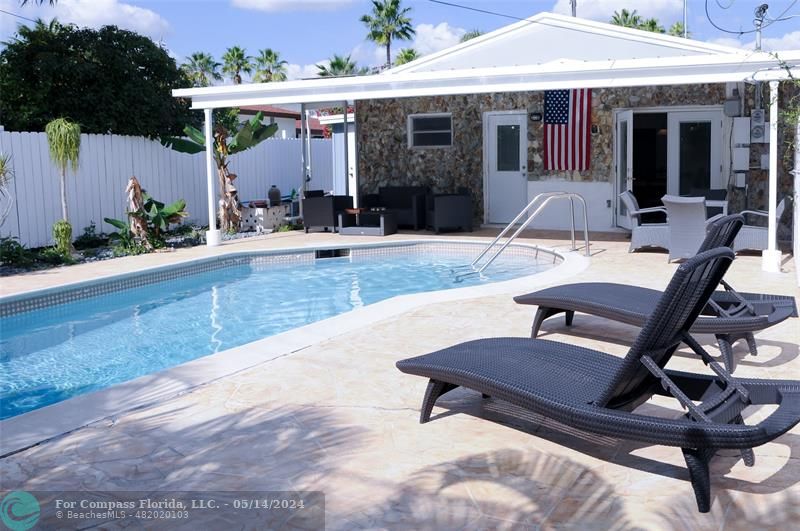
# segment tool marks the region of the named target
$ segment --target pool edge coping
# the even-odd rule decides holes
[[[517,246],[539,249],[560,258],[561,262],[554,267],[532,275],[481,285],[401,295],[394,297],[255,341],[193,360],[102,389],[81,395],[0,421],[0,459],[57,438],[90,425],[171,399],[221,379],[334,338],[430,304],[507,294],[534,289],[575,275],[589,267],[590,259],[574,251],[561,251],[541,245],[515,242]],[[383,247],[433,243],[479,245],[485,242],[457,239],[411,239],[386,242],[352,243],[345,245],[323,245],[264,250],[233,251],[208,257],[186,259],[175,263],[144,268],[138,271],[106,276],[0,297],[0,301],[36,296],[66,288],[78,288],[106,281],[177,268],[209,260],[215,260],[238,255],[267,254],[287,254],[329,249]]]

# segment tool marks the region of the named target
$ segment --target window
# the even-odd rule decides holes
[[[437,113],[435,114],[419,114],[409,115],[408,120],[408,144],[409,148],[433,148],[450,147],[452,144],[452,117],[450,113]]]

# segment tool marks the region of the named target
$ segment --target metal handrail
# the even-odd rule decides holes
[[[571,236],[572,250],[577,250],[575,243],[575,229],[574,202],[576,198],[582,205],[584,225],[585,255],[590,257],[588,229],[588,222],[586,202],[580,194],[569,192],[558,191],[554,192],[545,192],[537,195],[531,201],[469,265],[473,269],[473,273],[482,273],[536,217],[553,199],[570,199]],[[507,232],[539,202],[542,202],[536,209],[484,264],[476,269],[478,263],[500,240]]]

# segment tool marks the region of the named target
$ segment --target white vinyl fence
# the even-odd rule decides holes
[[[102,222],[105,217],[124,219],[127,202],[125,188],[129,177],[136,176],[144,189],[154,198],[167,204],[185,198],[190,221],[208,224],[205,160],[204,154],[188,155],[164,147],[156,141],[138,137],[93,134],[81,136],[80,165],[77,172],[67,171],[68,211],[75,238],[94,220],[98,232],[111,232],[114,228]],[[14,201],[12,209],[0,231],[1,236],[16,236],[26,246],[35,247],[53,244],[51,230],[53,223],[61,218],[59,172],[50,160],[46,136],[42,133],[0,132],[0,151],[10,154],[15,177],[11,185]],[[269,187],[274,184],[287,196],[293,189],[299,190],[302,184],[301,143],[300,139],[269,139],[255,147],[231,157],[229,167],[238,177],[235,182],[242,200],[266,199]],[[312,181],[308,183],[308,189],[333,189],[332,147],[329,139],[312,139]]]

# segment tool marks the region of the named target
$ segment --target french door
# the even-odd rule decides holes
[[[668,139],[667,192],[671,195],[704,195],[708,190],[723,188],[725,184],[722,178],[721,156],[722,142],[722,112],[719,110],[706,111],[672,112],[668,114]]]
[[[633,110],[619,111],[616,115],[615,169],[615,184],[616,224],[621,227],[631,229],[627,211],[618,195],[625,191],[631,191],[633,187]]]

